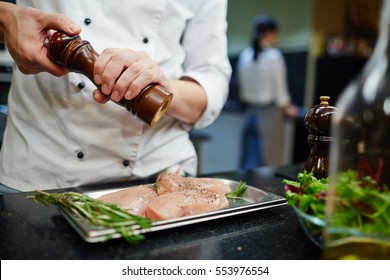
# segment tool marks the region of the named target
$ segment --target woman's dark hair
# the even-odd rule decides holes
[[[275,19],[270,16],[266,15],[259,15],[254,18],[252,25],[253,30],[252,33],[252,46],[254,51],[254,55],[253,59],[256,60],[259,54],[262,50],[262,49],[259,43],[260,39],[266,32],[273,31],[277,31],[278,29],[278,25]]]

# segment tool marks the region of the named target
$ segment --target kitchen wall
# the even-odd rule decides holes
[[[348,21],[355,20],[371,25],[377,25],[381,0],[273,0],[229,0],[228,7],[228,18],[229,26],[228,30],[229,44],[229,54],[234,55],[238,54],[248,43],[250,38],[251,22],[254,16],[262,13],[266,13],[275,17],[280,22],[280,33],[278,45],[283,51],[288,51],[303,50],[309,48],[314,44],[313,37],[323,36],[325,34],[341,34],[346,33]]]
[[[312,33],[312,10],[313,0],[233,0],[229,0],[228,5],[228,42],[229,54],[233,68],[234,69],[237,57],[242,50],[250,44],[251,26],[253,18],[259,14],[268,14],[274,17],[279,23],[279,39],[276,46],[284,52],[287,65],[289,87],[293,102],[299,105],[303,105],[305,97],[307,58],[310,41],[310,37]],[[239,106],[232,106],[239,101],[237,84],[235,72],[233,72],[229,97],[229,101],[226,107],[234,108]]]
[[[229,0],[228,7],[228,21],[229,25],[228,29],[229,51],[229,55],[236,55],[248,45],[250,38],[251,22],[254,17],[259,14],[265,13],[274,17],[278,20],[280,27],[280,33],[278,45],[283,51],[301,51],[307,49],[310,41],[312,10],[313,0]]]

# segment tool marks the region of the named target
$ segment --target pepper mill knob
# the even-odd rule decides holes
[[[329,147],[333,139],[330,135],[331,120],[337,109],[329,104],[330,96],[320,96],[320,103],[310,108],[306,113],[304,119],[305,125],[309,132],[307,140],[310,148],[310,153],[304,167],[307,172],[313,172],[313,175],[319,179],[324,178],[328,176],[328,161]]]
[[[86,76],[94,83],[96,87],[100,89],[100,85],[95,84],[93,77],[94,68],[94,64],[99,54],[96,52],[88,41],[82,40],[80,36],[69,36],[61,31],[57,31],[49,38],[48,47],[48,57],[54,62],[62,66],[69,68],[70,71],[80,73]],[[151,126],[153,127],[162,117],[165,113],[172,99],[173,95],[164,88],[156,84],[150,84],[141,91],[138,96],[131,100],[127,100],[124,98],[118,102],[115,103],[124,107],[128,110]]]

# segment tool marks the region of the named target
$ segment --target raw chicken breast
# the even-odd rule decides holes
[[[229,203],[225,195],[231,191],[229,186],[217,179],[207,178],[183,177],[173,173],[162,173],[157,179],[154,186],[142,186],[132,187],[108,194],[102,196],[97,199],[116,204],[123,209],[127,209],[130,213],[141,216],[145,216],[153,220],[161,220],[170,219],[197,214],[228,207]]]
[[[198,184],[198,188],[200,185],[200,187],[212,192],[222,194],[224,195],[230,192],[231,191],[230,187],[221,181],[217,179],[209,178],[193,178],[196,179],[194,183]],[[190,178],[187,179],[190,180]]]
[[[226,208],[229,203],[225,195],[223,195],[205,190],[193,189],[186,189],[188,190],[166,193],[161,195],[149,203],[145,211],[146,216],[152,220],[161,220],[177,218],[206,212]]]
[[[104,202],[113,203],[117,205],[121,208],[126,209],[132,214],[141,216],[145,216],[145,210],[148,204],[153,200],[159,196],[157,194],[153,187],[145,186],[141,185],[141,186],[127,188],[123,190],[118,191],[108,194],[102,196],[96,199],[104,201]]]
[[[163,173],[156,179],[155,186],[158,194],[161,195],[165,193],[175,192],[185,190],[207,190],[211,192],[222,194],[226,194],[231,191],[229,187],[221,181],[217,179],[209,178],[201,178],[187,177],[183,177],[174,173]]]

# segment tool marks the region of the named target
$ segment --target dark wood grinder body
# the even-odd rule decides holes
[[[332,117],[337,111],[335,107],[329,105],[330,98],[327,96],[320,96],[321,103],[315,105],[308,110],[305,115],[304,120],[305,125],[309,132],[307,140],[310,147],[310,153],[304,167],[307,172],[312,172],[315,177],[319,179],[324,178],[328,176],[329,154],[329,147],[334,138],[330,135],[331,121]]]
[[[94,83],[96,87],[100,89],[99,85],[95,84],[93,77],[94,77],[94,64],[99,54],[96,52],[88,41],[82,40],[80,36],[69,36],[61,31],[57,31],[50,37],[48,45],[48,57],[54,62],[62,66],[67,67],[70,71],[80,73],[86,76]],[[160,85],[154,84],[150,84],[141,91],[138,96],[131,100],[127,100],[124,98],[118,102],[115,103],[124,107],[129,111],[144,121],[151,126],[154,126],[161,118],[165,113],[172,99],[173,95]]]

